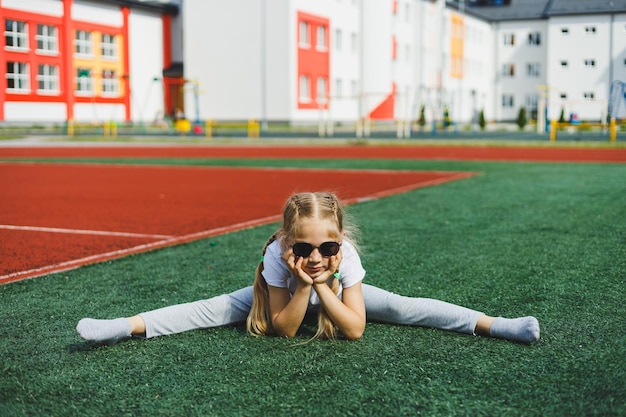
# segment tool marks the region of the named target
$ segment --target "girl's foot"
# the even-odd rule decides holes
[[[76,328],[77,331],[82,338],[86,341],[111,345],[123,340],[131,337],[131,324],[126,318],[121,318],[110,320],[100,320],[88,318],[85,318],[80,320]]]

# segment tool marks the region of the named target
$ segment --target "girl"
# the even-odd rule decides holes
[[[361,282],[365,275],[353,238],[354,230],[344,217],[344,210],[334,193],[296,193],[288,199],[284,208],[282,226],[267,242],[263,251],[263,257],[257,268],[254,285],[231,293],[204,300],[167,307],[130,317],[111,320],[81,319],[76,329],[83,339],[96,343],[112,344],[135,335],[149,338],[192,330],[228,325],[245,321],[249,333],[256,336],[273,334],[279,336],[294,337],[308,313],[318,312],[318,329],[314,337],[334,338],[339,334],[350,340],[359,339],[364,331],[366,320],[407,325],[423,326],[506,339],[524,343],[531,343],[539,339],[540,330],[537,319],[531,316],[512,319],[491,317],[467,308],[432,299],[401,296]]]

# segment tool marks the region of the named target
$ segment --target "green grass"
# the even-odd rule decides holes
[[[390,416],[408,415],[449,416],[626,416],[626,344],[624,294],[626,271],[626,164],[554,164],[360,160],[348,161],[220,160],[194,163],[213,164],[481,171],[480,176],[351,206],[348,211],[361,226],[366,282],[408,295],[438,298],[501,316],[536,315],[542,326],[542,339],[531,346],[423,328],[369,324],[361,341],[316,341],[298,346],[312,334],[306,329],[297,340],[249,337],[242,326],[191,332],[148,340],[132,340],[108,348],[83,343],[73,329],[81,317],[112,318],[219,294],[250,284],[261,246],[277,225],[269,225],[34,279],[0,286],[1,345],[0,416],[43,415],[253,416],[257,415]]]

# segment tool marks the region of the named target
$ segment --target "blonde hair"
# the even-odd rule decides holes
[[[343,207],[334,193],[325,192],[295,193],[286,202],[283,212],[283,220],[281,228],[269,238],[263,249],[264,256],[268,246],[277,239],[281,242],[283,251],[295,243],[295,239],[299,231],[300,220],[311,218],[326,220],[331,224],[336,226],[337,238],[343,234],[343,240],[347,240],[356,246],[354,239],[356,229],[346,218]],[[252,307],[246,322],[248,332],[255,336],[274,334],[269,308],[269,293],[268,286],[262,275],[263,269],[263,261],[257,265],[253,287],[253,298]],[[318,329],[313,338],[321,338],[334,339],[336,335],[336,328],[322,305],[320,306],[318,316]],[[333,280],[331,288],[337,295],[339,288],[338,280]]]

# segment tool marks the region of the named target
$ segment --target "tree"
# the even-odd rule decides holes
[[[486,127],[486,121],[484,113],[484,110],[481,109],[481,110],[478,117],[478,124],[480,128],[480,129],[484,131]]]
[[[419,115],[417,122],[421,129],[422,128],[424,127],[426,123],[425,114],[425,106],[423,105],[421,105]]]
[[[518,114],[517,120],[517,124],[520,130],[523,130],[527,123],[527,116],[525,107],[521,107]]]
[[[452,123],[451,119],[450,119],[448,107],[444,107],[443,122],[443,126],[444,128],[448,128]]]

